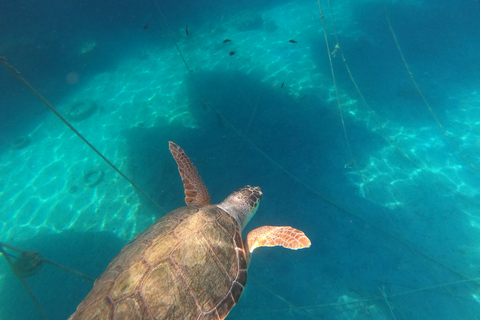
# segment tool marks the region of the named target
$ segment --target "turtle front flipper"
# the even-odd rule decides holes
[[[311,242],[307,236],[300,230],[287,226],[262,226],[249,232],[244,243],[247,247],[246,249],[251,253],[256,247],[263,247],[282,246],[282,247],[294,250],[306,248],[310,247]]]
[[[169,149],[177,164],[180,175],[184,184],[185,201],[188,206],[195,205],[206,205],[210,204],[210,198],[208,190],[201,178],[196,167],[182,148],[173,142],[169,141]]]

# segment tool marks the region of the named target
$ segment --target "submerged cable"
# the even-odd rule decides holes
[[[154,2],[159,13],[162,19],[163,24],[166,29],[167,29],[169,33],[168,37],[171,39],[175,46],[187,70],[192,80],[195,84],[196,86],[195,80],[189,67],[188,63],[187,63],[185,58],[179,47],[177,42],[174,37],[170,35],[172,33],[171,32],[165,17],[157,1],[155,0],[154,1]]]
[[[49,320],[49,318],[45,310],[39,302],[28,284],[23,277],[19,276],[16,277],[20,280],[20,281],[22,285],[34,303],[39,312],[43,315],[42,316],[45,320]],[[12,268],[12,272],[14,269],[13,263],[10,259],[10,256],[7,254],[3,248],[2,244],[0,244],[0,252],[4,257],[6,261],[10,266]]]
[[[437,260],[433,257],[417,248],[415,246],[402,236],[402,230],[391,218],[386,212],[384,208],[382,208],[384,213],[392,224],[397,229],[398,235],[386,231],[381,228],[374,225],[365,220],[359,215],[348,211],[342,208],[346,213],[355,217],[369,224],[376,229],[388,235],[393,239],[404,245],[414,252],[426,259],[445,268],[445,269],[462,278],[462,281],[469,278],[451,267]],[[334,72],[331,55],[340,52],[344,63],[351,80],[365,105],[371,110],[359,88],[349,68],[338,41],[339,41],[335,27],[335,21],[333,17],[330,0],[327,0],[336,41],[335,51],[331,53],[330,52],[328,44],[328,38],[326,33],[324,16],[320,0],[317,0],[323,27],[328,56],[330,62],[332,74]],[[389,141],[406,159],[410,161],[418,168],[423,170],[424,168],[411,159],[395,142],[391,137],[387,135],[377,119],[375,117],[375,120],[385,134]],[[417,89],[426,103],[433,115],[433,111],[422,93],[412,74],[409,69],[405,59],[395,36],[394,36],[395,42],[409,73],[409,74]],[[435,119],[444,132],[448,136],[446,131],[435,116],[434,117]],[[387,14],[387,19],[388,20],[391,33],[395,35],[389,19]],[[317,191],[308,186],[315,194],[320,195]],[[295,180],[299,181],[302,185],[306,186],[306,184],[298,180],[298,178],[294,177]],[[386,13],[385,1],[383,0],[385,12]],[[462,194],[454,190],[455,193],[462,195]],[[335,205],[336,207],[340,207],[339,205]],[[460,152],[459,148],[456,149]],[[334,83],[336,87],[335,80]]]
[[[331,56],[335,56],[338,52],[340,55],[343,63],[349,76],[350,80],[355,88],[360,98],[363,103],[371,113],[375,122],[380,129],[383,133],[384,137],[398,150],[401,155],[420,169],[424,169],[421,165],[412,160],[400,147],[394,140],[394,139],[387,134],[385,129],[375,115],[372,109],[366,100],[355,79],[346,60],[344,53],[340,44],[335,22],[333,15],[330,1],[328,0],[328,4],[334,36],[336,41],[335,49],[331,54],[328,49],[328,55],[331,63]],[[320,0],[317,0],[319,4],[320,13],[322,11],[320,3]]]
[[[96,280],[95,279],[87,275],[75,270],[56,263],[42,257],[42,262],[45,263],[49,264],[53,266],[71,273],[90,281],[94,282]],[[3,247],[16,251],[20,253],[27,252],[25,251],[20,249],[4,243],[0,242],[0,248],[4,248]],[[9,256],[13,256],[9,254],[2,250],[2,254],[6,254]]]
[[[0,62],[4,64],[20,81],[24,83],[30,91],[31,91],[66,125],[85,143],[113,169],[119,174],[135,188],[159,208],[166,213],[167,211],[130,179],[111,162],[97,149],[77,130],[45,99],[32,85],[24,79],[20,72],[7,62],[6,58],[0,56]]]
[[[355,162],[349,141],[345,125],[343,114],[342,105],[340,100],[340,96],[338,91],[338,87],[336,82],[336,78],[329,46],[324,13],[323,15],[323,10],[321,5],[320,0],[317,0],[320,12],[320,16],[324,33],[325,42],[326,46],[327,54],[329,61],[332,79],[335,91],[336,99],[339,110],[342,125],[344,136],[345,141],[347,146],[350,158],[350,162],[345,165],[345,168],[350,168],[355,166]],[[332,18],[333,21],[333,15]]]
[[[452,144],[462,157],[469,165],[472,168],[478,173],[480,171],[468,158],[462,151],[453,138],[441,123],[432,108],[419,86],[415,78],[412,73],[404,55],[397,38],[396,34],[393,29],[387,8],[385,0],[382,0],[383,8],[389,29],[399,54],[406,70],[414,87],[417,92],[430,113],[442,131],[450,140]]]
[[[336,41],[335,49],[329,56],[330,61],[330,55],[334,56],[339,53],[351,81],[364,105],[370,112],[376,124],[380,129],[385,139],[409,162],[422,171],[428,171],[422,164],[417,162],[410,157],[386,131],[383,125],[381,124],[372,108],[366,100],[355,79],[346,60],[344,53],[340,44],[331,7],[330,0],[327,0],[331,18],[331,22],[333,27],[333,31]],[[410,69],[400,46],[393,28],[385,5],[385,1],[383,0],[383,6],[389,28],[398,51],[410,77],[418,93],[429,110],[436,122],[445,134],[451,141],[454,147],[462,157],[474,170],[478,171],[478,170],[461,150],[454,140],[439,121],[416,81]],[[465,198],[465,195],[459,191],[445,186],[446,188],[459,195]],[[319,10],[322,11],[321,5],[319,0],[317,0],[319,4]],[[390,217],[387,218],[395,225]]]

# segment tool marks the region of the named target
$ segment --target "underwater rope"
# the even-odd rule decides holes
[[[44,309],[37,299],[36,298],[33,292],[28,284],[23,277],[21,277],[17,275],[17,277],[20,281],[22,285],[34,303],[39,312],[43,315],[42,316],[45,320],[49,320],[49,318],[46,313]],[[13,263],[10,259],[9,255],[5,252],[3,248],[3,244],[0,243],[0,252],[4,257],[7,262],[14,271],[14,268]]]
[[[384,136],[399,152],[400,154],[413,164],[420,169],[424,169],[421,165],[417,163],[406,154],[394,140],[394,139],[387,134],[385,129],[380,123],[372,109],[369,104],[366,100],[355,79],[346,60],[342,47],[340,43],[334,19],[330,1],[328,0],[328,4],[332,26],[333,31],[336,42],[335,50],[331,54],[328,49],[329,57],[339,52],[341,57],[344,65],[351,81],[354,86],[356,91],[360,98],[363,103],[371,113],[376,124],[381,130]],[[321,6],[319,3],[320,7],[321,12]],[[317,0],[318,2],[321,0]]]
[[[113,169],[119,174],[135,188],[165,213],[169,212],[161,206],[152,198],[121,171],[111,162],[97,149],[78,131],[46,100],[32,85],[24,79],[20,72],[8,63],[5,57],[0,57],[0,62],[4,64],[18,79],[26,85],[28,89],[34,93],[46,106],[84,142]]]
[[[339,110],[345,140],[348,150],[350,158],[350,163],[345,164],[345,168],[350,168],[355,166],[355,162],[349,141],[348,136],[345,125],[343,114],[342,106],[339,93],[334,70],[328,42],[327,29],[326,31],[325,17],[323,11],[320,1],[321,0],[317,0],[320,12],[320,17],[322,21],[322,26],[324,31],[324,35],[327,53],[329,61],[332,79],[335,91],[336,99]]]
[[[388,135],[384,127],[380,123],[375,114],[375,113],[366,100],[355,79],[346,60],[342,47],[340,43],[336,27],[335,20],[333,16],[333,12],[330,1],[327,0],[327,2],[330,14],[330,18],[334,35],[336,42],[335,49],[331,54],[327,47],[327,54],[329,57],[331,64],[332,62],[330,56],[335,56],[336,53],[340,53],[341,58],[344,65],[349,76],[350,80],[354,86],[356,91],[365,107],[366,106],[373,118],[376,124],[380,129],[383,134],[384,138],[396,148],[399,153],[418,168],[422,170],[424,169],[421,165],[412,160],[400,147],[394,140],[393,138]],[[384,214],[393,226],[401,235],[402,231],[382,206],[382,210]],[[319,8],[321,15],[323,15],[320,0],[317,0],[319,4]],[[324,17],[321,18],[324,26]],[[325,38],[328,38],[325,31]],[[327,46],[328,44],[328,40],[326,40]],[[333,65],[332,68],[333,71]]]
[[[370,112],[376,124],[380,129],[385,139],[396,148],[399,153],[408,161],[410,162],[419,169],[426,172],[429,171],[419,163],[415,162],[394,140],[386,131],[384,127],[380,123],[374,111],[365,98],[352,74],[343,52],[342,46],[340,46],[332,11],[330,0],[327,0],[335,37],[337,42],[333,53],[340,53],[341,57],[351,81],[364,105]],[[468,159],[460,149],[453,139],[446,131],[436,117],[418,85],[413,77],[413,74],[411,73],[405,58],[403,54],[390,21],[384,2],[384,8],[387,21],[395,43],[405,65],[406,63],[407,70],[418,92],[422,97],[423,101],[427,103],[427,106],[434,117],[435,120],[440,127],[452,142],[455,148],[465,161],[466,160],[474,170],[478,170],[476,168]],[[463,193],[455,189],[450,188],[440,181],[437,182],[442,185],[447,189],[456,194],[464,198],[468,198]],[[390,221],[394,224],[392,219],[387,215]],[[400,229],[396,226],[397,229]]]
[[[183,62],[192,80],[195,84],[196,87],[196,85],[195,80],[192,74],[191,70],[188,65],[183,54],[178,46],[178,44],[174,37],[170,34],[172,33],[168,25],[161,9],[157,1],[158,0],[154,0],[154,2],[159,13],[162,19],[163,24],[164,26],[167,30],[169,34],[168,37],[171,39],[180,55]]]
[[[443,132],[450,140],[452,144],[466,162],[478,173],[480,171],[469,159],[462,151],[453,138],[449,134],[445,127],[441,123],[433,110],[430,104],[423,93],[415,79],[412,73],[404,55],[399,43],[395,32],[394,32],[386,5],[385,0],[382,0],[383,8],[390,32],[394,41],[399,54],[409,76],[417,92],[432,116],[440,128]]]
[[[271,294],[284,302],[290,306],[287,310],[293,309],[297,311],[303,311],[303,314],[313,319],[319,319],[305,312],[305,311],[309,309],[317,309],[331,307],[336,307],[349,305],[353,304],[357,304],[363,302],[384,301],[387,299],[388,303],[392,304],[388,298],[397,297],[438,288],[452,286],[464,283],[471,283],[480,281],[480,277],[462,280],[452,281],[433,285],[420,288],[403,291],[393,294],[387,295],[385,291],[385,287],[377,288],[381,291],[381,296],[375,295],[369,297],[358,299],[353,299],[350,301],[327,303],[323,304],[309,305],[299,307],[294,305],[288,300],[266,286],[259,282],[255,283],[260,286]]]
[[[417,254],[432,262],[441,266],[463,279],[460,281],[468,281],[469,277],[465,276],[460,272],[445,264],[433,258],[433,257],[417,248],[407,240],[403,238],[401,230],[386,212],[384,208],[382,208],[383,213],[385,214],[392,224],[400,233],[397,235],[386,231],[381,228],[371,224],[360,216],[345,209],[341,210],[369,224],[376,229],[388,235],[393,239],[401,243]],[[330,0],[327,0],[335,37],[337,42],[334,53],[340,51],[344,63],[350,78],[366,106],[371,110],[363,95],[358,87],[348,66],[338,41],[338,37],[336,32],[332,10],[330,3]],[[331,54],[328,45],[328,38],[326,33],[324,16],[320,0],[317,0],[324,29],[325,40],[327,47],[327,52],[331,66],[331,71],[334,72],[332,63]],[[388,139],[406,159],[411,161],[415,166],[423,170],[425,169],[415,162],[400,148],[396,144],[390,136],[386,135]],[[382,128],[382,132],[386,133],[383,128],[375,118],[376,123]],[[434,117],[441,128],[444,130],[442,125],[438,121],[437,117]],[[463,194],[453,189],[452,191],[457,194],[463,196]],[[391,33],[394,35],[393,28],[389,23]],[[318,195],[317,191],[310,187],[308,188]],[[305,186],[304,182],[300,182],[295,176],[295,180]],[[418,89],[421,95],[421,91],[416,82],[414,82]],[[398,50],[401,52],[398,42],[396,41]],[[408,68],[410,76],[414,80],[412,75]],[[406,62],[402,53],[402,57],[405,64]],[[384,6],[386,2],[383,0]],[[451,190],[451,189],[445,186],[447,189]],[[339,204],[334,206],[339,207]],[[336,85],[335,80],[334,83]]]
[[[388,232],[379,227],[371,224],[360,216],[346,210],[343,211],[369,224],[376,229],[388,235],[393,239],[401,243],[417,254],[434,263],[439,265],[463,279],[457,282],[472,282],[476,279],[471,279],[460,272],[445,264],[437,260],[428,254],[415,247],[415,246],[401,236],[401,232],[398,236]],[[371,110],[369,106],[355,81],[338,42],[338,37],[334,26],[334,32],[337,43],[335,47],[335,51],[331,53],[328,47],[328,40],[325,28],[325,22],[320,0],[317,0],[324,29],[325,42],[327,47],[327,52],[331,66],[331,71],[334,72],[330,55],[334,53],[340,52],[344,63],[351,80],[360,95],[365,105]],[[386,134],[384,129],[380,124],[378,120],[374,117],[375,121],[380,127],[389,141],[406,159],[411,161],[415,166],[423,170],[424,168],[411,159],[394,141],[391,137]],[[388,214],[386,213],[383,207],[383,212],[398,231],[402,231],[394,222]],[[330,3],[330,0],[327,0],[330,12],[332,22],[334,25],[334,20]],[[298,178],[294,177],[295,180],[305,186]],[[462,196],[464,195],[454,189],[454,192]],[[391,297],[402,294],[404,293],[398,293],[396,294],[390,295]],[[442,129],[443,128],[436,117],[435,118]],[[318,195],[318,193],[315,189],[314,193]],[[311,191],[314,188],[308,187]],[[410,72],[409,73],[411,77],[413,77]],[[393,32],[393,27],[390,31]],[[420,291],[422,289],[416,289]],[[335,80],[334,83],[336,85]]]
[[[46,263],[63,270],[76,275],[87,280],[94,282],[96,280],[95,279],[87,275],[75,270],[56,263],[42,257],[42,262]],[[1,253],[11,256],[11,255],[4,251],[3,248],[4,247],[21,253],[25,252],[25,251],[7,244],[0,242]]]

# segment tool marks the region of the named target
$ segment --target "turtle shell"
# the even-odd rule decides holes
[[[215,205],[182,207],[167,214],[125,246],[95,283],[94,287],[69,320],[88,319],[130,320],[163,319],[224,319],[239,299],[246,283],[247,259],[241,235],[241,229],[235,219]]]

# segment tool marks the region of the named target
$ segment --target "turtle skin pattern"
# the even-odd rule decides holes
[[[236,220],[221,209],[214,205],[203,206],[183,207],[173,211],[166,215],[139,235],[122,249],[95,283],[93,288],[69,320],[105,320],[216,319],[224,319],[239,299],[246,283],[247,265],[247,257],[241,236],[241,229]]]

